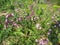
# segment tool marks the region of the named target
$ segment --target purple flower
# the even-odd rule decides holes
[[[50,40],[46,39],[41,39],[40,38],[39,43],[38,45],[44,45],[48,44],[48,41]]]
[[[14,22],[13,21],[12,25],[18,28],[19,28],[18,24]]]
[[[10,14],[6,15],[6,19],[7,18],[14,16],[14,14]]]
[[[9,22],[7,18],[5,21],[5,23],[8,23]]]

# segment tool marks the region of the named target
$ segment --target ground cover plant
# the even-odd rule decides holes
[[[50,0],[43,1],[45,0],[1,0],[0,3],[0,45],[60,45],[60,6],[59,5],[51,4],[48,2]],[[49,4],[46,4],[47,3]]]

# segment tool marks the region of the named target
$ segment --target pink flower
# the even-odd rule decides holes
[[[41,39],[40,38],[39,43],[38,45],[44,45],[48,44],[48,39]]]
[[[22,19],[24,18],[20,17],[17,19],[17,22],[20,21],[24,20]]]
[[[5,23],[8,23],[9,22],[7,18],[5,21]]]
[[[6,19],[7,18],[14,16],[14,14],[10,14],[6,15]]]
[[[18,28],[19,28],[18,24],[17,24],[14,22],[13,21],[12,25]]]

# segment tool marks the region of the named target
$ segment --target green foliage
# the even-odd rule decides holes
[[[59,32],[60,28],[58,25],[55,29],[54,26],[56,22],[53,21],[57,20],[58,21],[59,20],[60,21],[60,15],[59,11],[60,11],[59,9],[60,7],[56,5],[50,6],[52,5],[44,4],[43,5],[44,1],[45,0],[1,0],[0,3],[0,10],[2,14],[4,10],[5,11],[9,13],[7,14],[13,13],[14,15],[14,17],[9,18],[9,21],[13,20],[11,21],[14,22],[20,27],[18,28],[12,25],[12,23],[8,23],[8,25],[9,27],[5,29],[4,27],[5,23],[6,17],[5,15],[1,16],[0,17],[0,44],[2,45],[6,44],[4,45],[37,45],[38,43],[34,40],[39,39],[37,40],[41,39],[42,35],[45,35],[48,39],[50,44],[51,41],[52,45],[58,44],[58,43],[60,40],[60,30]],[[50,28],[51,30],[52,28],[52,31],[50,35],[47,34]],[[37,24],[40,24],[39,27],[37,28],[36,23]],[[22,20],[17,20],[17,19],[21,18],[19,17],[22,17]],[[40,26],[40,29],[38,29],[39,28]],[[32,12],[33,9],[33,13]],[[32,14],[34,13],[34,15]],[[60,22],[58,23],[60,24]]]
[[[51,3],[55,4],[60,5],[60,0],[51,0]]]

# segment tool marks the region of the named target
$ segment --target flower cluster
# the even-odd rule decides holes
[[[14,14],[9,14],[5,16],[7,17],[6,18],[4,28],[6,29],[10,23],[11,25],[16,27],[19,28],[18,24],[13,21],[12,18],[10,21],[9,18],[14,16]]]
[[[60,21],[55,21],[54,26],[55,27],[60,27]]]
[[[13,17],[14,16],[13,12],[12,14],[6,15],[6,19],[10,17]]]
[[[48,43],[48,39],[41,39],[40,38],[39,43],[38,45],[47,45]]]
[[[48,45],[49,40],[46,38],[42,38],[40,39],[39,40],[37,39],[34,41],[38,42],[38,45]]]
[[[51,33],[53,30],[53,28],[57,29],[55,28],[60,28],[60,21],[54,21],[54,23],[50,29],[49,29],[47,34],[50,35],[51,35]]]

